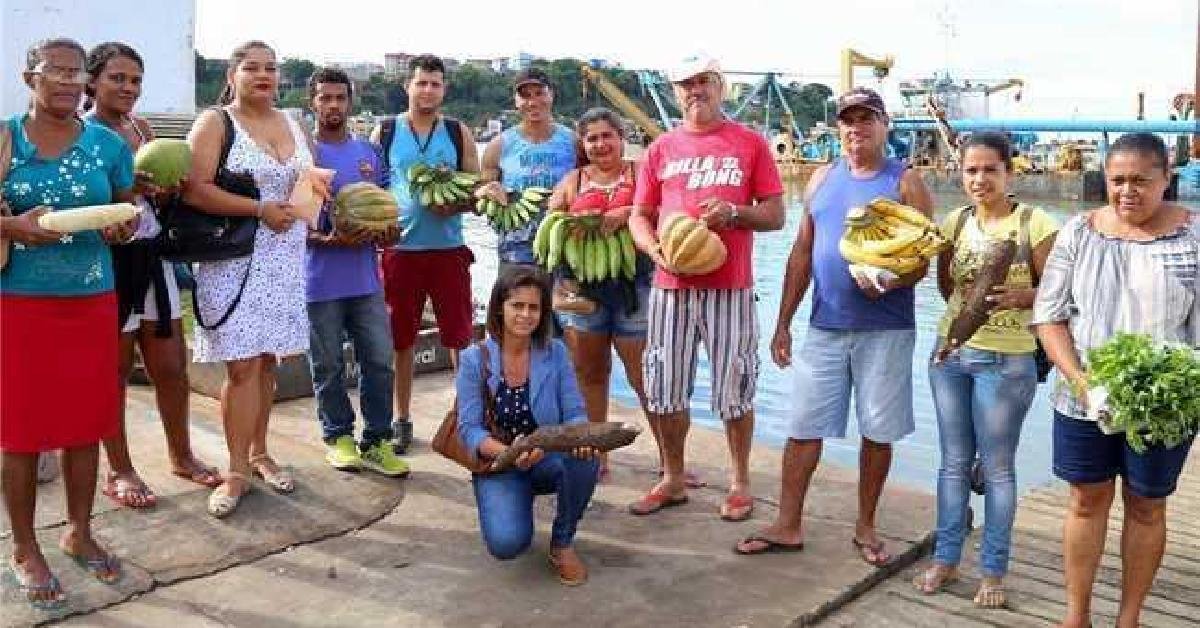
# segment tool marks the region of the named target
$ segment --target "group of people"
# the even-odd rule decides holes
[[[275,108],[279,60],[267,43],[251,41],[233,51],[221,106],[201,112],[190,134],[192,172],[177,189],[162,189],[133,168],[132,152],[154,134],[133,112],[145,67],[134,49],[111,42],[88,52],[71,39],[54,39],[31,48],[23,77],[32,94],[30,110],[5,122],[13,153],[3,184],[2,236],[15,244],[0,278],[0,408],[4,498],[13,528],[11,568],[31,604],[61,605],[65,596],[36,543],[33,520],[39,454],[60,449],[69,518],[59,547],[103,583],[121,578],[120,562],[95,542],[89,525],[101,441],[110,463],[101,491],[126,507],[151,507],[156,496],[135,470],[123,435],[123,390],[136,344],[153,381],[173,472],[212,489],[207,506],[214,518],[231,515],[252,487],[251,473],[282,494],[294,491],[296,479],[267,452],[268,428],[279,358],[308,352],[327,462],[336,469],[371,469],[395,478],[409,474],[413,348],[428,300],[455,367],[459,435],[472,456],[491,459],[538,426],[606,420],[613,351],[622,362],[658,445],[662,477],[628,508],[642,517],[685,503],[699,480],[684,463],[700,345],[712,365],[711,406],[728,434],[730,486],[717,514],[726,521],[746,521],[754,512],[749,471],[759,346],[752,264],[754,233],[784,227],[784,190],[768,144],[759,134],[723,116],[724,77],[715,58],[689,56],[668,73],[683,115],[681,126],[656,139],[640,162],[626,160],[623,121],[606,109],[589,110],[571,130],[553,119],[554,87],[537,68],[518,72],[512,85],[521,123],[496,136],[479,156],[468,126],[441,113],[448,75],[439,57],[420,55],[408,63],[408,113],[381,121],[368,140],[347,132],[355,85],[342,71],[322,67],[309,80],[313,130]],[[934,557],[913,584],[930,595],[959,576],[974,461],[979,458],[986,502],[977,605],[1002,606],[1016,501],[1014,456],[1044,355],[1058,370],[1054,392],[1054,473],[1072,486],[1063,532],[1069,626],[1087,626],[1090,596],[1118,474],[1124,479],[1122,626],[1135,625],[1165,543],[1165,507],[1192,442],[1136,453],[1087,417],[1085,352],[1120,330],[1200,346],[1200,219],[1164,198],[1170,171],[1163,141],[1149,134],[1122,135],[1106,154],[1108,204],[1064,223],[1008,194],[1013,152],[1004,134],[977,133],[961,146],[962,184],[971,204],[948,212],[940,227],[951,245],[936,261],[937,287],[948,303],[938,334],[944,338],[994,238],[1016,238],[1018,252],[1004,282],[992,292],[990,318],[964,346],[929,368],[941,448]],[[814,172],[804,192],[804,213],[788,260],[770,354],[779,367],[793,365],[792,321],[811,284],[812,316],[795,363],[796,392],[782,464],[779,511],[775,520],[733,545],[743,556],[804,549],[803,505],[826,438],[844,438],[853,400],[861,439],[858,516],[849,547],[872,566],[892,560],[875,523],[895,444],[913,431],[914,286],[929,268],[879,282],[853,273],[837,249],[848,210],[882,195],[933,216],[935,202],[919,175],[885,153],[889,119],[879,94],[860,87],[839,96],[835,115],[844,155]],[[603,233],[628,229],[639,253],[633,278],[583,282],[564,267],[547,274],[535,264],[532,242],[538,221],[499,235],[500,272],[486,309],[486,339],[473,343],[470,264],[462,217],[475,203],[426,206],[409,187],[408,169],[418,163],[482,173],[475,195],[504,203],[530,186],[553,188],[548,208],[597,216]],[[564,585],[586,582],[587,569],[572,543],[596,486],[608,475],[608,460],[588,447],[566,452],[529,451],[508,471],[472,476],[484,545],[496,558],[515,558],[532,544],[534,495],[558,495],[548,561]],[[156,253],[154,212],[181,200],[208,213],[259,219],[252,256],[194,265],[198,326],[190,347],[194,360],[226,364],[220,407],[230,460],[221,474],[194,456],[188,441],[186,357],[174,269]],[[288,200],[295,181],[313,166],[335,171],[328,195],[363,180],[391,190],[401,211],[396,227],[383,232],[340,231],[323,208],[317,230],[297,218]],[[705,223],[727,248],[726,262],[708,275],[678,275],[664,257],[657,226],[680,211]],[[36,218],[46,211],[114,201],[137,202],[149,208],[130,224],[66,235],[42,229]],[[347,337],[359,367],[363,426],[358,441],[344,380]],[[253,174],[260,198],[232,195],[216,182],[221,169]]]

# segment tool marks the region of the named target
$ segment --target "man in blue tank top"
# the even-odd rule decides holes
[[[805,495],[821,454],[823,438],[844,438],[852,395],[861,439],[858,519],[850,541],[866,562],[880,567],[891,559],[876,530],[876,510],[891,463],[892,444],[913,431],[911,364],[915,338],[913,286],[924,277],[927,267],[884,283],[882,292],[868,278],[852,275],[838,247],[848,210],[881,196],[897,200],[932,216],[933,199],[918,174],[885,154],[889,120],[881,97],[871,89],[855,88],[838,98],[837,125],[844,155],[835,162],[814,171],[805,191],[806,213],[788,261],[777,324],[771,345],[773,359],[781,368],[792,364],[791,322],[811,280],[814,292],[810,326],[796,364],[796,403],[782,463],[782,483],[779,513],[775,523],[737,543],[738,553],[755,554],[802,547],[801,517]]]
[[[539,69],[532,68],[518,73],[514,81],[515,106],[521,116],[521,122],[492,139],[485,149],[482,161],[482,175],[489,183],[481,187],[477,193],[504,204],[529,187],[553,188],[576,164],[576,143],[574,133],[566,127],[554,122],[552,111],[554,92],[547,75]],[[543,216],[543,211],[522,227],[499,233],[497,247],[501,273],[510,265],[534,265],[532,241]]]
[[[418,55],[408,63],[408,112],[396,118],[386,138],[381,124],[373,135],[383,151],[390,174],[390,188],[400,208],[398,242],[382,254],[385,294],[390,307],[395,358],[396,450],[404,453],[411,445],[413,432],[410,411],[414,366],[414,350],[427,300],[432,301],[441,344],[450,350],[451,362],[457,366],[457,353],[468,345],[472,338],[473,316],[470,269],[475,257],[464,241],[462,213],[474,209],[471,203],[427,207],[410,191],[407,170],[417,162],[430,166],[443,165],[459,171],[478,172],[478,159],[475,141],[466,125],[442,115],[440,110],[446,91],[444,62],[434,55]]]
[[[335,468],[346,470],[368,468],[396,478],[409,472],[408,464],[396,456],[391,441],[393,368],[390,348],[391,338],[375,249],[369,233],[343,233],[334,228],[328,204],[321,211],[319,229],[309,233],[306,258],[307,308],[310,325],[311,372],[323,438],[327,446],[326,461]],[[314,158],[317,166],[335,171],[331,189],[335,193],[345,185],[364,181],[383,186],[385,180],[378,153],[370,143],[349,134],[346,120],[352,104],[353,84],[343,71],[324,67],[313,74],[309,82],[310,104],[317,117]],[[360,399],[365,425],[359,445],[354,442],[354,411],[344,385],[343,338],[348,334],[353,342],[354,356],[360,366]]]

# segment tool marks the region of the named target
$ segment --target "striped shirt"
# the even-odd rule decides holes
[[[1200,215],[1193,215],[1189,223],[1174,232],[1146,242],[1110,238],[1091,229],[1088,212],[1070,218],[1060,231],[1045,266],[1034,305],[1032,325],[1067,321],[1077,354],[1085,368],[1087,351],[1104,344],[1117,332],[1144,333],[1159,342],[1177,342],[1200,348],[1200,231]],[[1088,419],[1086,412],[1063,377],[1057,377],[1051,403],[1058,412],[1077,419]]]

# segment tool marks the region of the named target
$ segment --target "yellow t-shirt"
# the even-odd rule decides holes
[[[954,247],[951,275],[954,287],[945,312],[939,323],[938,332],[940,338],[944,339],[953,320],[961,309],[964,296],[962,286],[972,280],[982,263],[982,258],[988,239],[1011,239],[1020,243],[1020,209],[1028,206],[1020,204],[1008,217],[984,230],[975,216],[969,216],[964,223]],[[973,348],[1008,354],[1033,352],[1035,348],[1035,339],[1029,329],[1032,313],[1031,309],[1015,310],[996,310],[965,345]],[[1031,252],[1046,238],[1051,236],[1059,229],[1056,221],[1040,208],[1030,206],[1029,235]],[[1032,277],[1028,263],[1024,260],[1015,260],[1010,268],[1004,285],[1015,288],[1028,288],[1032,286]],[[951,211],[943,220],[940,230],[947,239],[952,238],[960,215],[966,208]]]

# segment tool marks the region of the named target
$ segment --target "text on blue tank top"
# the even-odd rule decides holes
[[[429,135],[419,134],[420,146],[405,115],[396,118],[396,126],[389,152],[391,190],[400,208],[399,218],[402,241],[394,247],[403,250],[434,250],[460,247],[464,245],[461,213],[446,218],[428,210],[411,193],[407,176],[408,168],[419,161],[431,166],[443,165],[455,169],[457,157],[453,142],[441,117]]]
[[[502,137],[502,148],[499,163],[502,184],[511,195],[529,187],[543,187],[551,190],[576,164],[576,148],[572,132],[564,126],[556,124],[550,138],[543,142],[530,142],[520,132],[519,127],[513,127],[505,131]],[[543,214],[538,214],[534,219],[520,228],[500,234],[497,249],[501,261],[516,263],[533,263],[532,240]]]
[[[814,194],[809,209],[815,228],[813,248],[813,302],[810,322],[813,327],[824,329],[865,331],[915,328],[914,291],[911,287],[892,290],[875,300],[869,299],[856,284],[849,271],[849,264],[839,252],[839,242],[844,231],[846,214],[850,208],[863,205],[880,196],[899,201],[900,195],[900,181],[906,168],[902,161],[888,158],[879,173],[864,179],[853,177],[845,160],[840,158],[833,166]]]

